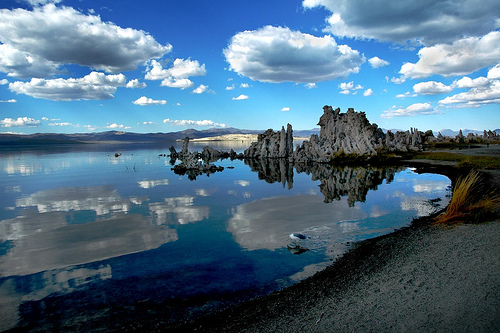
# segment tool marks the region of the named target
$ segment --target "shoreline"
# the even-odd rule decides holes
[[[303,281],[277,292],[242,303],[216,313],[175,326],[163,326],[151,323],[153,331],[184,332],[188,331],[207,332],[282,332],[369,331],[500,332],[500,268],[498,257],[500,251],[500,213],[495,218],[482,224],[462,224],[452,227],[429,225],[432,217],[424,217],[413,221],[411,226],[400,229],[389,234],[361,242],[330,266]],[[454,176],[458,173],[453,162],[422,160],[405,161],[422,169]],[[481,170],[483,174],[494,188],[500,188],[500,170]],[[467,155],[484,154],[499,156],[497,146],[495,150],[466,150]]]

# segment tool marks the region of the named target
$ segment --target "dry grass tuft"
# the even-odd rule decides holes
[[[500,197],[494,191],[488,190],[484,187],[480,174],[476,170],[472,170],[466,177],[460,177],[456,183],[451,200],[445,212],[437,217],[434,223],[447,224],[451,224],[464,222],[475,223],[482,222],[496,211],[497,208],[500,207]]]

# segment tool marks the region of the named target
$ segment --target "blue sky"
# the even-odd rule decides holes
[[[479,130],[500,128],[500,4],[497,0],[417,1],[312,0],[242,1],[171,0],[167,1],[97,0],[1,0],[0,8],[0,133],[19,133],[54,132],[67,133],[118,130],[147,133],[177,131],[189,128],[233,127],[245,129],[278,129],[290,122],[295,129],[311,129],[315,127],[325,105],[366,112],[368,119],[385,129],[475,129]]]

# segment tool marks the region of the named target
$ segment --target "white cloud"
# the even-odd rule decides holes
[[[173,61],[173,66],[165,70],[159,61],[153,60],[150,63],[148,71],[146,72],[145,79],[152,80],[162,80],[161,86],[185,89],[193,87],[194,83],[188,78],[192,76],[202,76],[206,75],[205,65],[200,65],[198,61],[189,59],[182,59],[178,58]]]
[[[141,88],[139,89],[146,88],[147,84],[143,82],[139,82],[139,80],[137,79],[133,79],[126,84],[126,88],[134,89]]]
[[[482,37],[470,37],[457,40],[450,44],[440,44],[430,47],[424,47],[418,52],[419,60],[417,63],[405,63],[398,72],[405,77],[413,78],[424,78],[433,75],[451,76],[464,75],[474,72],[482,68],[496,64],[500,58],[500,31],[493,31]]]
[[[485,104],[500,104],[500,80],[493,80],[489,86],[483,87],[476,87],[469,90],[469,91],[446,97],[445,99],[439,101],[440,104],[445,105],[453,105],[457,107],[478,107]]]
[[[354,82],[352,81],[348,82],[343,82],[338,85],[339,89],[341,89],[340,94],[348,95],[352,93],[355,94],[357,93],[352,91],[363,89],[363,86],[360,85],[354,86]]]
[[[120,124],[114,123],[111,124],[107,126],[106,127],[106,128],[111,129],[130,129],[131,127]]]
[[[235,89],[235,85],[234,84],[230,86],[227,86],[225,89],[229,91],[234,90]]]
[[[483,87],[489,85],[490,81],[488,78],[483,77],[479,77],[475,79],[472,79],[468,77],[464,77],[461,79],[457,80],[453,82],[452,86],[455,88],[470,88]]]
[[[0,123],[1,127],[35,127],[40,125],[40,120],[37,120],[33,118],[25,117],[18,117],[17,119],[9,118],[5,118],[2,120],[0,120]]]
[[[373,96],[374,94],[373,90],[370,88],[368,89],[363,92],[363,96],[367,97],[368,96]]]
[[[175,126],[190,126],[209,127],[207,126],[214,127],[227,127],[227,125],[222,123],[218,123],[211,120],[172,120],[167,118],[163,120],[163,123],[168,124]]]
[[[10,82],[6,79],[2,79],[1,81],[0,79],[0,85],[5,85],[9,83]]]
[[[317,88],[317,87],[316,83],[306,83],[305,86],[307,89],[312,89]]]
[[[290,107],[283,107],[281,110],[281,111],[286,112],[286,111],[290,111]]]
[[[156,123],[157,122],[149,121],[143,121],[142,124],[145,125],[155,125]]]
[[[378,57],[373,57],[369,59],[368,60],[370,64],[373,68],[377,68],[389,65],[389,62],[382,59]]]
[[[241,83],[240,86],[240,88],[248,88],[251,86],[247,83]]]
[[[123,74],[109,75],[98,72],[92,72],[82,78],[56,79],[43,79],[33,78],[27,82],[17,81],[9,84],[9,89],[14,92],[31,96],[35,98],[39,98],[57,101],[86,100],[98,100],[111,99],[116,91],[118,87],[122,87],[126,85],[126,78]]]
[[[318,37],[281,27],[267,26],[257,30],[240,32],[233,36],[227,48],[223,51],[227,61],[230,65],[230,70],[254,80],[265,82],[289,82],[314,83],[347,76],[352,73],[358,73],[361,65],[366,60],[359,52],[346,45],[337,45],[333,37],[326,35],[322,37]]]
[[[75,126],[72,123],[68,122],[57,122],[55,123],[50,123],[47,125],[52,126]]]
[[[498,64],[492,68],[488,71],[487,78],[490,79],[500,79],[500,64]]]
[[[74,64],[112,73],[136,69],[138,65],[154,58],[158,58],[171,51],[171,45],[161,45],[151,36],[144,31],[120,27],[111,22],[103,22],[99,16],[93,15],[86,15],[70,7],[58,7],[50,3],[42,7],[36,7],[31,11],[19,8],[11,10],[5,9],[0,9],[0,39],[2,43],[0,70],[16,77],[48,77],[57,73],[59,67],[65,64]]]
[[[233,97],[232,100],[244,100],[249,99],[249,96],[242,94],[237,97]]]
[[[190,88],[194,86],[194,82],[186,78],[182,78],[176,79],[172,77],[170,77],[165,79],[161,81],[161,86],[184,89]]]
[[[419,96],[415,93],[413,93],[413,94],[409,92],[405,92],[407,93],[401,94],[396,95],[396,98],[401,98],[414,97]]]
[[[438,114],[442,112],[436,110],[428,103],[416,103],[411,105],[406,108],[400,108],[398,109],[394,107],[389,110],[384,111],[380,118],[389,118],[405,116],[429,115],[434,114]]]
[[[213,92],[207,88],[210,88],[206,85],[201,84],[201,85],[197,87],[197,88],[193,90],[193,93],[197,94],[201,94],[205,92]]]
[[[304,0],[302,5],[306,8],[311,8],[323,6],[333,14],[328,20],[329,25],[326,30],[337,36],[355,38],[373,39],[404,44],[408,41],[428,45],[450,42],[463,36],[480,36],[499,28],[500,1],[494,0],[485,0],[481,2],[474,0],[441,1],[429,0],[402,0],[398,1],[388,0],[376,1],[354,0]]]
[[[414,85],[413,88],[414,92],[420,95],[433,95],[447,93],[451,91],[453,89],[449,86],[446,86],[446,85],[440,82],[432,81],[428,81],[426,82],[421,82]]]
[[[143,96],[132,102],[133,104],[138,105],[144,106],[149,105],[163,105],[167,104],[167,101],[165,100],[155,100],[151,98],[145,97],[147,96]]]
[[[63,1],[61,0],[23,0],[25,1],[33,6],[37,6],[44,5],[48,3],[59,3]]]
[[[17,100],[15,99],[11,99],[7,100],[0,100],[0,103],[17,103]]]

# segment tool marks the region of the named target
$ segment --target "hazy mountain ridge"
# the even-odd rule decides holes
[[[176,132],[141,133],[118,131],[109,131],[93,133],[76,133],[72,134],[52,133],[20,134],[16,134],[0,133],[0,145],[33,145],[56,144],[72,144],[95,143],[149,143],[175,141],[179,139],[183,139],[187,136],[193,139],[204,138],[234,134],[260,134],[264,130],[248,130],[229,127],[230,128],[214,128],[203,130],[189,129]],[[293,130],[294,137],[309,137],[313,134],[319,134],[319,128],[315,128],[310,130]],[[444,129],[433,134],[437,135],[439,132],[445,136],[455,137],[460,132],[449,129]],[[464,129],[462,131],[465,136],[469,133],[482,134],[483,131]],[[495,132],[500,134],[500,129],[496,129]]]

